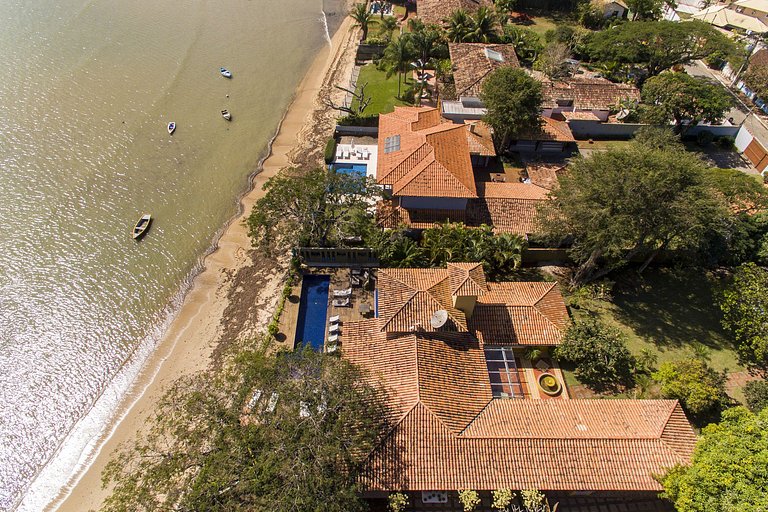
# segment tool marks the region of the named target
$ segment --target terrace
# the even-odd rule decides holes
[[[377,140],[372,137],[353,137],[345,136],[340,138],[336,148],[336,155],[331,167],[338,172],[354,172],[374,178],[376,175],[378,156],[378,147]]]

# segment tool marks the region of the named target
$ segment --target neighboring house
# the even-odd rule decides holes
[[[396,107],[394,112],[380,115],[376,179],[390,197],[379,204],[377,218],[379,225],[386,228],[395,228],[402,225],[415,229],[426,229],[438,222],[450,221],[463,222],[469,226],[492,225],[497,232],[509,232],[525,236],[535,231],[536,206],[547,199],[547,190],[532,184],[516,183],[484,183],[475,179],[475,170],[480,171],[495,154],[489,126],[481,122],[452,123],[442,118],[437,108],[417,107]]]
[[[543,111],[542,115],[546,117],[562,118],[565,113],[578,113],[591,114],[598,120],[603,122],[607,121],[612,110],[616,110],[618,105],[624,101],[640,101],[640,90],[631,84],[615,83],[603,78],[595,77],[581,77],[577,76],[563,80],[552,80],[542,73],[533,71],[533,76],[541,81],[544,100],[542,104]]]
[[[509,143],[509,151],[525,153],[572,153],[575,145],[575,139],[567,123],[563,121],[556,120],[549,117],[541,117],[542,123],[540,127],[530,129],[520,133],[513,139]]]
[[[597,510],[620,510],[638,500],[654,501],[661,487],[654,476],[677,464],[689,463],[697,438],[677,400],[571,400],[562,384],[562,373],[545,354],[535,366],[526,357],[528,347],[544,348],[559,345],[570,320],[556,283],[537,282],[487,283],[480,263],[449,263],[446,269],[388,269],[378,271],[376,318],[345,324],[340,338],[342,357],[364,368],[371,380],[383,385],[388,392],[391,429],[365,461],[361,479],[363,496],[379,507],[390,492],[406,492],[416,510],[462,511],[456,491],[463,489],[479,490],[485,508],[490,504],[490,491],[497,489],[539,489],[563,507],[575,496],[589,496]],[[544,373],[560,380],[561,394],[545,394],[537,383]]]
[[[608,18],[615,17],[622,18],[626,17],[628,12],[628,7],[622,0],[592,0],[592,4],[603,12],[603,17]]]
[[[763,24],[768,25],[768,0],[738,0],[730,5],[729,8],[736,11],[738,13],[746,15],[760,20]]]
[[[510,44],[458,43],[448,43],[457,98],[465,97],[478,99],[485,79],[495,70],[504,67],[520,68],[514,46]]]
[[[552,190],[556,188],[558,184],[559,178],[566,170],[567,166],[559,162],[552,163],[548,162],[528,162],[525,166],[525,170],[531,183],[548,190]]]
[[[493,8],[493,4],[491,0],[417,0],[416,9],[418,17],[428,24],[432,24],[443,25],[446,19],[450,17],[452,13],[460,9],[464,10],[471,15],[481,7]]]
[[[718,27],[729,30],[738,29],[756,33],[763,33],[768,32],[768,25],[759,19],[737,11],[726,6],[722,5],[715,5],[702,10],[692,15],[692,19],[704,21]]]

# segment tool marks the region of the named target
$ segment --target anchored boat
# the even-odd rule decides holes
[[[151,223],[151,214],[144,214],[138,221],[135,225],[132,231],[132,235],[133,239],[137,239],[141,237],[145,234]]]
[[[226,78],[230,78],[232,77],[232,73],[230,71],[223,67],[221,67],[220,70],[221,75],[225,77]]]
[[[224,119],[228,121],[230,121],[232,116],[228,110],[225,109],[221,111],[221,114]]]
[[[167,126],[168,132],[169,134],[173,134],[176,128],[176,123],[174,122],[169,122]]]

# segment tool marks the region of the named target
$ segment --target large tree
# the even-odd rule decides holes
[[[645,258],[641,271],[662,251],[668,248],[688,249],[697,248],[706,234],[721,228],[728,213],[722,199],[705,184],[704,175],[706,168],[698,158],[675,146],[660,147],[634,142],[624,148],[595,153],[589,157],[575,159],[568,173],[561,177],[552,201],[543,207],[541,220],[545,231],[558,240],[569,236],[574,241],[568,253],[579,266],[573,278],[575,284],[591,281],[625,265],[635,258]]]
[[[722,423],[709,425],[703,429],[703,437],[698,443],[690,465],[674,467],[661,478],[666,497],[674,503],[678,511],[693,512],[765,512],[768,508],[768,415],[768,408],[757,414],[750,413],[746,408],[738,407],[724,411]]]
[[[342,359],[306,349],[298,352],[267,355],[261,350],[244,351],[231,359],[219,373],[209,371],[175,382],[161,401],[146,431],[134,446],[123,448],[109,464],[104,475],[104,483],[115,488],[103,508],[106,512],[133,511],[222,511],[273,510],[300,512],[309,510],[342,511],[365,510],[356,481],[360,465],[387,429],[386,400],[380,388],[372,386],[359,369]]]
[[[403,75],[411,69],[411,61],[415,58],[416,52],[413,46],[412,35],[408,33],[404,33],[389,43],[385,49],[383,57],[380,62],[380,66],[386,69],[388,79],[393,73],[398,73],[398,97],[401,97],[401,87]]]
[[[473,30],[473,21],[469,14],[463,9],[455,10],[446,21],[447,27],[446,26],[447,35],[450,41],[455,43],[470,42],[471,34]]]
[[[650,78],[645,83],[642,91],[643,107],[643,116],[648,123],[662,125],[674,122],[677,131],[681,133],[701,122],[718,123],[723,119],[726,113],[733,105],[733,99],[729,92],[719,84],[713,84],[700,77],[693,77],[684,72],[673,72],[669,71]]]
[[[540,82],[530,76],[521,69],[510,67],[502,67],[492,72],[483,84],[480,96],[488,110],[484,120],[493,127],[495,135],[498,139],[503,141],[524,131],[540,126],[540,112],[543,99],[541,86]]]
[[[735,43],[708,24],[700,21],[691,21],[683,23],[677,23],[669,21],[639,21],[630,23],[625,23],[594,34],[587,45],[587,51],[591,59],[598,62],[609,62],[632,65],[636,70],[635,77],[638,83],[649,77],[654,76],[678,64],[685,64],[697,59],[704,58],[715,52],[720,52],[731,49],[735,52]]]
[[[764,371],[768,371],[768,270],[751,263],[747,263],[739,267],[734,274],[733,283],[724,290],[720,305],[723,312],[723,327],[731,334],[735,342],[740,361],[748,366]]]
[[[288,169],[269,179],[264,186],[266,194],[256,202],[247,222],[253,245],[267,252],[300,246],[319,247],[343,246],[346,237],[357,235],[363,225],[371,219],[367,212],[371,200],[378,196],[379,190],[373,183],[354,174],[339,173],[322,168],[312,170]]]
[[[652,376],[661,386],[661,394],[666,398],[679,400],[685,411],[695,419],[699,425],[702,420],[708,420],[716,417],[719,413],[721,408],[729,402],[725,389],[726,377],[725,372],[719,372],[709,366],[708,362],[700,358],[693,357],[681,360],[664,362]]]

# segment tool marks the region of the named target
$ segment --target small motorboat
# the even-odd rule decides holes
[[[173,134],[176,128],[176,123],[174,122],[170,122],[169,124],[168,122],[167,129],[169,134]]]
[[[138,221],[134,227],[132,231],[132,238],[137,239],[141,237],[145,234],[151,223],[151,214],[144,214]]]
[[[221,111],[221,114],[224,119],[228,121],[230,121],[232,117],[229,111],[225,109]]]
[[[232,77],[232,73],[230,71],[223,67],[221,67],[220,70],[221,75],[225,77],[226,78],[230,78]]]

